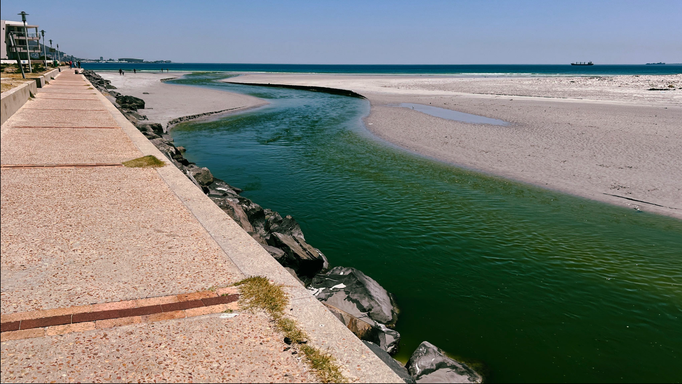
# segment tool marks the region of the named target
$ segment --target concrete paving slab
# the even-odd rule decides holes
[[[134,324],[113,328],[7,342],[2,343],[3,368],[1,382],[100,382],[104,381],[125,382],[312,382],[319,381],[292,348],[288,350],[263,314],[238,313],[235,317],[231,314],[220,314],[201,317],[144,324]]]
[[[58,109],[71,111],[84,110],[88,110],[107,111],[102,106],[101,102],[98,99],[94,98],[87,100],[80,100],[77,104],[71,100],[57,99],[52,98],[36,97],[25,104],[23,108],[28,109],[53,110]]]
[[[2,232],[1,236],[2,268],[2,314],[185,293],[231,284],[244,278],[187,209],[160,178],[154,169],[102,168],[3,169],[1,175]]]
[[[107,128],[118,127],[110,113],[107,112],[83,110],[76,113],[66,110],[49,111],[29,109],[25,110],[21,109],[13,117],[12,127],[96,127]]]
[[[87,96],[79,96],[59,95],[41,94],[37,94],[35,99],[39,99],[62,100],[99,100],[97,96],[95,95],[91,96],[85,95]]]
[[[96,93],[92,90],[89,90],[86,88],[83,89],[71,87],[55,87],[53,88],[48,86],[38,91],[38,94],[44,93],[45,94],[57,94],[80,95],[93,95]]]
[[[27,128],[23,129],[10,129],[2,136],[0,155],[1,165],[29,165],[68,164],[119,163],[143,156],[141,152],[136,148],[126,134],[121,129],[93,129],[83,128],[39,129]]]

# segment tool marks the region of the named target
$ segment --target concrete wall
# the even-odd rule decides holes
[[[27,82],[6,92],[2,92],[1,105],[1,123],[3,123],[10,117],[20,108],[24,105],[31,95],[36,95],[37,91],[37,88],[41,88],[48,82],[57,76],[59,69],[55,69],[35,79],[27,79]]]
[[[35,79],[37,87],[40,88],[44,87],[46,83],[56,77],[59,72],[59,69],[55,69]]]
[[[36,82],[28,81],[27,82],[8,91],[2,93],[0,114],[1,116],[1,123],[3,123],[25,104],[31,95],[35,95],[37,92],[37,87]]]
[[[5,20],[1,20],[0,23],[1,30],[0,39],[0,59],[8,59],[7,55],[6,38],[5,33],[6,35]]]

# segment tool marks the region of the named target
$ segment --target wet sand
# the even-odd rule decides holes
[[[463,167],[595,200],[682,219],[682,89],[682,75],[654,76],[479,78],[413,76],[282,74],[248,74],[224,81],[330,87],[351,90],[368,98],[371,104],[371,113],[365,120],[368,129],[379,137],[411,151]],[[431,116],[395,105],[402,102],[430,105],[507,121],[509,126],[464,123]],[[670,89],[666,91],[650,91],[649,88]]]
[[[170,120],[186,116],[229,109],[234,112],[256,107],[267,104],[266,101],[250,96],[217,90],[183,85],[170,84],[160,81],[164,79],[180,77],[188,72],[153,73],[141,72],[135,74],[128,72],[122,76],[116,72],[96,71],[103,79],[110,80],[112,85],[116,87],[115,91],[125,95],[135,96],[145,101],[145,109],[140,109],[138,112],[148,117],[149,121],[159,123],[165,127]]]

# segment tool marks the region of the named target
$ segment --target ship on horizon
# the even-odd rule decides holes
[[[646,65],[665,65],[665,63],[663,62],[660,62],[656,63],[646,63]]]
[[[590,66],[594,65],[592,61],[590,61],[586,63],[582,62],[579,62],[571,63],[572,66]]]

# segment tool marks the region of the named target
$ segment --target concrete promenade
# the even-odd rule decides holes
[[[313,345],[330,352],[343,367],[344,373],[352,382],[399,382],[399,378],[318,302],[264,250],[178,170],[81,75],[69,70],[62,72],[2,125],[1,140],[2,363],[1,382],[150,381],[195,382],[314,382],[319,380],[297,353],[293,354],[264,314],[241,311],[237,305],[239,291],[230,285],[246,277],[260,275],[284,286],[291,299],[290,313],[310,336]],[[160,168],[127,168],[121,162],[152,154],[167,164]]]

